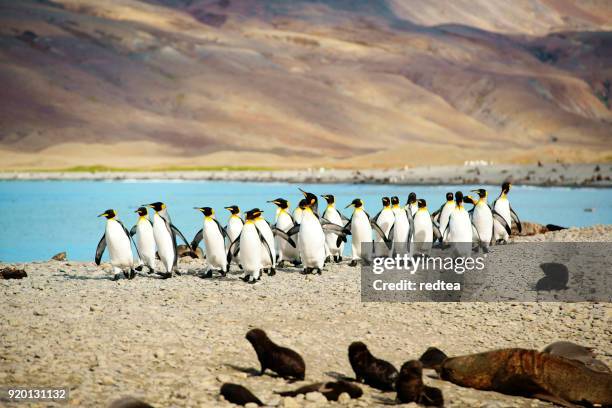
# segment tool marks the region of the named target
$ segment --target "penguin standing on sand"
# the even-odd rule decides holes
[[[390,237],[390,232],[394,224],[395,220],[395,215],[391,207],[391,201],[389,197],[382,197],[382,209],[374,216],[373,221],[378,224],[384,233],[386,237]],[[386,251],[382,245],[381,245],[385,240],[377,234],[374,239],[375,245],[376,256],[382,256],[386,255],[390,251]]]
[[[439,236],[440,234],[432,220],[432,218],[427,208],[426,200],[422,199],[417,199],[417,206],[418,209],[414,215],[413,224],[414,228],[413,241],[411,245],[411,252],[420,254],[429,255],[433,244],[434,236]]]
[[[244,274],[242,280],[251,284],[255,283],[260,279],[263,266],[262,245],[268,250],[267,258],[271,258],[271,252],[267,241],[256,225],[256,219],[261,216],[262,211],[258,209],[254,209],[247,212],[245,221],[241,232],[238,238],[232,243],[228,249],[228,264],[233,254],[240,252],[240,261]]]
[[[233,206],[223,207],[231,213],[226,226],[225,229],[226,230],[228,239],[227,246],[231,245],[238,237],[241,233],[244,222],[241,216],[239,207],[235,205],[231,205]],[[234,259],[237,264],[239,264],[239,254],[234,258]]]
[[[286,232],[290,230],[295,225],[295,221],[289,212],[289,202],[281,197],[269,202],[276,204],[277,208],[275,220],[275,228],[281,231]],[[285,239],[277,235],[274,238],[278,250],[277,255],[277,261],[279,265],[284,263],[285,261],[293,263],[295,265],[299,264],[299,251],[288,243]]]
[[[159,273],[162,278],[170,278],[178,262],[176,237],[178,234],[189,248],[189,244],[184,236],[172,223],[165,204],[161,202],[154,202],[145,206],[153,209],[155,212],[153,216],[153,230],[158,254],[160,258],[161,262],[165,269],[165,273]]]
[[[503,217],[507,225],[511,227],[513,220],[517,225],[519,233],[522,231],[522,226],[519,218],[515,211],[512,208],[508,199],[508,196],[511,186],[510,182],[504,182],[501,188],[501,192],[498,198],[494,201],[493,208],[495,211]],[[505,228],[498,220],[494,220],[494,240],[499,243],[506,243],[510,235]]]
[[[201,278],[211,278],[213,271],[218,271],[224,278],[228,270],[226,247],[225,240],[228,236],[226,231],[214,217],[214,210],[210,207],[194,208],[204,214],[204,223],[203,227],[195,236],[191,244],[192,251],[196,250],[202,238],[205,244],[205,250],[208,269]]]
[[[140,260],[142,264],[137,268],[139,271],[141,266],[146,266],[149,273],[154,273],[156,256],[156,247],[152,224],[148,217],[148,212],[146,207],[140,207],[135,211],[139,216],[137,222],[130,231],[130,236],[133,237],[136,235],[136,241],[135,239],[136,246],[140,255]]]
[[[300,207],[302,211],[302,215],[298,233],[298,247],[302,263],[304,267],[302,274],[317,273],[321,274],[326,258],[326,240],[323,228],[317,212],[318,202],[316,195],[304,191],[300,189],[304,195],[304,201],[301,201]]]
[[[484,189],[471,190],[477,193],[479,198],[476,202],[470,196],[463,198],[467,202],[471,202],[475,205],[469,212],[472,218],[472,222],[477,232],[479,246],[485,253],[489,252],[489,245],[493,242],[494,222],[496,221],[503,225],[507,233],[510,233],[510,229],[504,218],[493,209],[489,205],[487,201],[487,191]]]
[[[391,197],[391,204],[394,215],[394,223],[388,238],[392,239],[392,250],[393,254],[404,254],[408,252],[407,244],[412,238],[408,235],[411,234],[411,227],[410,223],[412,219],[408,217],[407,210],[399,206],[399,199],[397,196]]]
[[[323,214],[323,217],[333,223],[342,227],[348,222],[348,219],[339,212],[335,207],[335,197],[329,194],[321,195],[327,202],[327,206]],[[327,246],[335,263],[341,262],[344,248],[344,241],[337,245],[338,238],[338,234],[331,231],[325,232]]]
[[[131,246],[131,238],[130,234],[123,224],[116,217],[116,213],[113,209],[109,209],[97,217],[104,217],[107,219],[105,233],[100,240],[97,246],[95,257],[95,264],[100,265],[103,253],[107,246],[109,250],[110,262],[113,268],[114,275],[113,280],[119,279],[119,273],[123,272],[124,276],[129,279],[133,279],[135,275],[134,267],[134,263]]]
[[[449,217],[456,205],[452,191],[451,192],[446,193],[446,202],[436,211],[432,215],[433,220],[438,222],[439,229],[441,232],[445,231],[448,224]]]
[[[373,229],[384,241],[390,249],[391,243],[378,224],[372,220],[363,207],[363,201],[357,198],[344,208],[354,207],[353,213],[349,221],[344,228],[349,231],[352,236],[352,260],[349,266],[356,266],[359,260],[367,264],[371,264],[372,253],[368,250],[366,254],[362,250],[362,243],[373,243],[373,239],[372,235]]]
[[[255,215],[254,222],[266,241],[266,245],[261,246],[263,269],[269,276],[274,276],[276,273],[276,251],[274,241],[274,234],[270,225],[262,216],[263,211],[256,208],[252,210]]]
[[[446,231],[443,235],[444,242],[449,242],[453,247],[455,254],[459,256],[468,256],[471,254],[473,234],[473,228],[468,211],[464,208],[463,201],[463,193],[459,191],[455,193],[455,207],[449,216],[449,220]]]

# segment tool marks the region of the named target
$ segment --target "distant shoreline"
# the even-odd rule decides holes
[[[253,182],[325,183],[416,185],[479,184],[491,184],[495,185],[507,180],[516,185],[572,187],[612,187],[612,164],[588,164],[501,165],[436,166],[395,169],[346,170],[342,169],[275,170],[228,169],[202,170],[133,171],[123,170],[83,171],[0,171],[0,180],[40,180],[89,180],[93,181],[122,180],[244,181]]]

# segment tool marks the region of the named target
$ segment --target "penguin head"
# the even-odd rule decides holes
[[[109,220],[115,218],[117,214],[116,214],[115,210],[111,209],[109,209],[104,212],[101,214],[97,216],[100,217],[104,217]]]
[[[504,182],[501,187],[503,195],[504,194],[508,194],[510,190],[511,187],[511,183],[509,182]]]
[[[303,199],[298,203],[298,207],[303,210],[309,206],[307,199]]]
[[[286,200],[282,198],[277,198],[277,199],[269,201],[269,202],[273,203],[279,207],[281,209],[287,209],[289,206],[289,202]]]
[[[255,220],[259,217],[260,217],[263,212],[263,211],[257,208],[255,208],[251,210],[246,212],[246,220],[251,220],[251,221]]]
[[[144,217],[146,217],[148,213],[147,207],[141,206],[135,212],[139,214],[139,216]]]
[[[446,195],[446,200],[449,201],[454,201],[454,197],[452,192],[447,192]]]
[[[463,202],[465,203],[476,204],[476,203],[472,197],[468,195],[469,196],[464,196],[463,198]]]
[[[322,197],[327,201],[328,205],[331,205],[335,203],[335,199],[334,195],[326,194],[325,195],[321,195],[321,197]]]
[[[417,203],[419,209],[423,209],[426,208],[427,204],[425,199],[419,199],[418,198]]]
[[[206,217],[211,217],[213,214],[214,216],[214,210],[210,207],[199,207],[201,208],[195,207],[195,209],[201,211],[204,215]]]
[[[410,192],[408,197],[407,204],[414,204],[417,200],[417,198],[416,193],[412,192]]]
[[[348,205],[344,208],[348,208],[352,206],[355,208],[359,208],[363,207],[363,202],[361,199],[357,198],[356,198]]]
[[[398,206],[399,204],[399,198],[397,196],[393,196],[390,201],[393,206]]]
[[[318,203],[318,200],[316,195],[305,191],[300,188],[299,190],[302,192],[308,204],[308,206],[312,207],[316,207]]]
[[[463,202],[463,193],[461,191],[457,191],[455,194],[455,200],[458,206],[461,206]]]
[[[156,202],[146,205],[147,206],[153,209],[157,212],[161,211],[166,208],[166,205],[164,203],[160,202]]]
[[[233,215],[237,215],[240,213],[240,209],[238,206],[234,205],[231,206],[225,207],[223,208],[227,209]]]
[[[470,190],[473,192],[476,192],[480,198],[486,198],[487,196],[487,192],[486,190],[481,188],[481,189]]]
[[[385,207],[389,207],[389,206],[391,202],[390,203],[390,198],[388,197],[383,197],[382,200],[382,206]]]

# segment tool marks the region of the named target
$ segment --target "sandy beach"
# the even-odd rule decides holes
[[[607,187],[612,186],[612,164],[556,164],[530,165],[497,165],[468,164],[461,166],[439,166],[390,169],[347,170],[322,168],[301,170],[250,171],[221,169],[216,171],[127,171],[57,172],[53,171],[37,172],[14,172],[8,171],[0,172],[0,180],[212,180],[235,181],[310,183],[337,183],[370,184],[381,183],[399,185],[482,184],[498,184],[507,180],[519,185],[552,186],[584,186]]]
[[[14,265],[25,268],[29,276],[23,280],[0,280],[0,384],[19,386],[69,386],[71,406],[101,407],[124,395],[139,397],[157,407],[192,407],[231,406],[219,397],[219,387],[224,381],[244,384],[269,406],[294,407],[327,406],[321,395],[310,395],[306,398],[281,398],[273,392],[288,390],[307,383],[354,375],[347,359],[347,347],[352,341],[363,340],[375,355],[391,362],[398,368],[405,360],[417,358],[429,346],[439,347],[451,356],[503,347],[541,348],[554,341],[564,339],[593,347],[603,362],[612,363],[610,346],[612,309],[609,303],[361,303],[360,298],[360,270],[345,264],[329,265],[321,276],[303,276],[294,268],[281,268],[275,277],[264,277],[257,285],[246,285],[238,279],[240,272],[233,269],[226,278],[201,279],[194,275],[204,268],[204,261],[183,258],[178,266],[184,275],[168,280],[159,280],[143,274],[132,280],[111,281],[108,263],[98,267],[93,263],[49,261]],[[306,360],[306,380],[292,384],[269,375],[259,377],[249,375],[259,367],[255,353],[243,335],[253,327],[263,328],[276,343],[296,349]],[[543,407],[552,405],[540,401],[466,389],[427,377],[425,383],[441,388],[448,407]],[[612,241],[612,226],[596,226],[520,238],[516,241]],[[394,401],[395,393],[383,393],[363,385],[364,397],[342,404],[351,407],[383,406]],[[40,406],[21,403],[6,406]]]

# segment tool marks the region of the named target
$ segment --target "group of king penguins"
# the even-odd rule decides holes
[[[239,206],[234,205],[225,207],[230,213],[226,226],[221,225],[211,207],[196,207],[204,216],[203,226],[190,243],[172,222],[165,203],[157,202],[141,206],[136,211],[139,217],[135,225],[129,231],[117,217],[117,213],[111,208],[98,216],[107,218],[106,229],[96,249],[95,261],[98,266],[107,247],[115,281],[123,273],[126,278],[131,279],[144,268],[162,278],[169,278],[180,272],[176,269],[179,254],[177,238],[184,242],[193,258],[200,242],[204,241],[207,270],[201,277],[210,279],[215,272],[225,277],[232,263],[236,263],[244,273],[242,280],[248,283],[256,283],[262,274],[275,275],[277,265],[288,263],[303,267],[302,274],[321,274],[326,262],[340,262],[348,235],[352,236],[350,265],[354,266],[361,262],[369,264],[373,256],[390,256],[403,253],[418,253],[428,255],[433,243],[469,243],[469,253],[474,242],[487,253],[491,244],[507,242],[513,221],[521,231],[521,222],[507,199],[512,184],[502,183],[501,193],[491,207],[486,189],[472,190],[476,196],[464,196],[461,191],[446,194],[446,201],[437,211],[429,213],[426,202],[411,191],[404,207],[397,196],[382,198],[382,208],[373,218],[366,212],[363,201],[357,198],[344,208],[354,207],[351,216],[347,217],[337,210],[334,194],[322,194],[327,204],[323,213],[319,212],[318,198],[315,194],[301,190],[304,197],[291,214],[288,200],[280,198],[269,201],[277,207],[275,222],[272,226],[262,215],[263,211],[257,208],[247,211],[243,220]],[[164,271],[156,271],[155,266],[157,257]],[[138,259],[135,263],[132,251],[132,242],[136,249]],[[153,209],[152,222],[147,209]],[[464,204],[473,204],[469,211]]]

